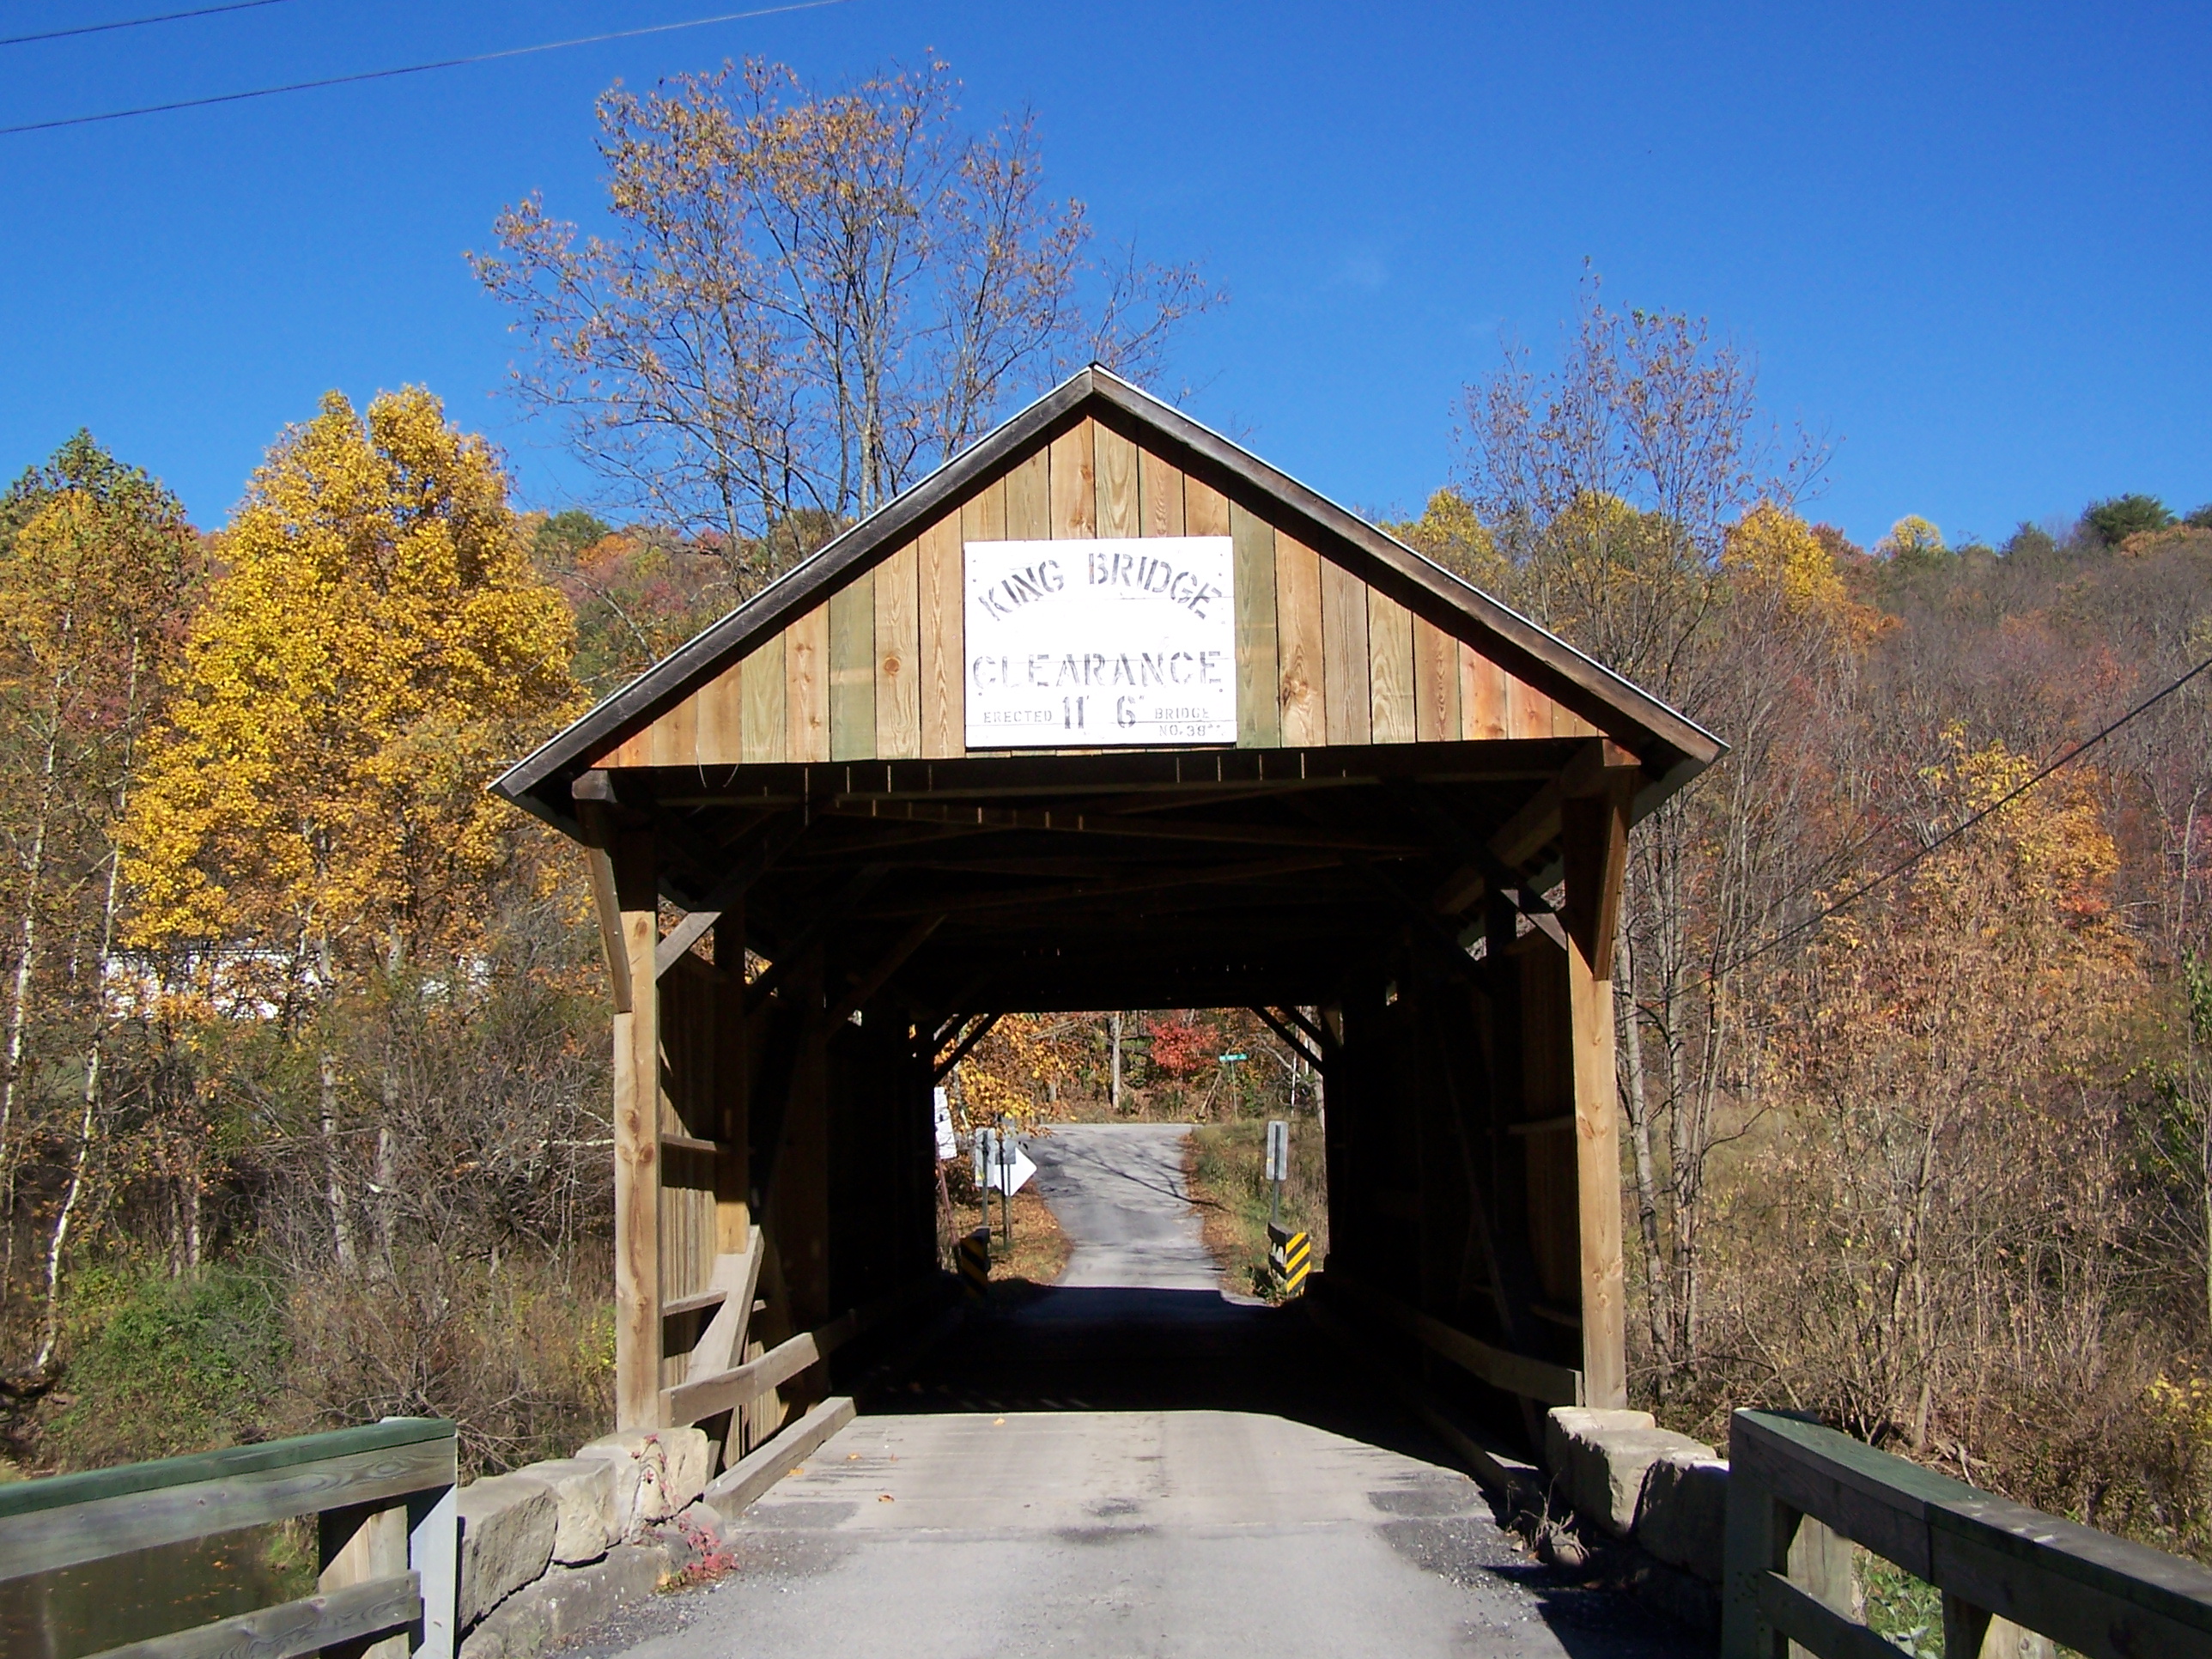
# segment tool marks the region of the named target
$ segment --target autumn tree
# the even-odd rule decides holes
[[[184,676],[130,823],[128,872],[140,896],[133,933],[142,945],[264,943],[325,981],[462,942],[479,912],[476,883],[506,857],[513,817],[483,784],[574,702],[567,661],[574,632],[566,606],[532,572],[489,447],[448,425],[434,396],[413,389],[374,398],[363,416],[332,392],[314,419],[286,433],[256,475],[220,546],[226,564],[186,641]]]
[[[113,1024],[110,985],[121,892],[115,833],[131,798],[149,719],[158,708],[178,639],[173,622],[198,567],[198,541],[174,496],[80,432],[45,466],[21,478],[0,504],[0,751],[10,757],[19,782],[4,809],[8,920],[4,1052],[0,1054],[0,1219],[8,1237],[0,1298],[13,1290],[21,1164],[30,1154],[43,1239],[39,1254],[45,1308],[31,1376],[48,1376],[57,1341],[63,1267],[73,1230],[81,1224],[112,1093],[106,1066]]]
[[[1011,1013],[1000,1018],[959,1066],[960,1105],[966,1121],[971,1127],[1003,1122],[1025,1133],[1060,1114],[1061,1093],[1076,1081],[1088,1036],[1087,1023],[1079,1018]]]
[[[613,229],[586,238],[532,196],[500,216],[496,251],[473,260],[485,287],[514,307],[528,349],[514,381],[526,406],[557,418],[612,489],[668,528],[718,544],[743,596],[979,436],[1020,396],[1093,359],[1138,377],[1153,374],[1174,325],[1210,301],[1194,269],[1098,255],[1084,205],[1047,194],[1034,120],[1024,115],[979,132],[962,124],[956,82],[943,63],[877,73],[843,88],[809,87],[785,66],[755,61],[676,78],[642,95],[615,87],[598,106]]]
[[[322,1019],[314,1088],[331,1244],[344,1264],[357,1253],[350,1188],[338,1143],[349,1089],[337,996],[386,994],[389,1015],[404,1012],[409,984],[455,999],[483,961],[492,878],[516,860],[520,829],[483,784],[573,706],[570,612],[532,570],[497,461],[483,441],[450,427],[435,397],[413,389],[377,397],[362,414],[333,392],[313,420],[285,433],[258,471],[221,544],[227,567],[193,623],[178,689],[127,823],[125,872],[136,892],[133,942],[185,963],[212,1013],[273,1006],[288,1028]],[[405,1079],[389,1047],[378,1076],[374,1180],[389,1207],[403,1149],[395,1129]]]
[[[1764,421],[1750,358],[1687,315],[1607,307],[1592,278],[1556,368],[1540,374],[1519,347],[1462,396],[1459,495],[1488,538],[1502,597],[1729,739],[1735,750],[1698,789],[1673,798],[1638,829],[1632,844],[1616,975],[1623,1096],[1639,1224],[1642,1303],[1654,1361],[1662,1378],[1693,1364],[1699,1340],[1711,1154],[1731,1127],[1723,1121],[1734,1071],[1747,1060],[1745,1006],[1733,969],[1736,959],[1776,925],[1782,896],[1803,888],[1818,843],[1793,831],[1815,781],[1793,740],[1820,708],[1860,628],[1823,548],[1792,509],[1825,459],[1820,445]]]
[[[1741,1187],[1733,1222],[1745,1278],[1726,1299],[1727,1347],[1864,1434],[1929,1453],[1954,1443],[2027,1468],[2021,1415],[2042,1435],[2061,1430],[2075,1401],[2105,1393],[2116,1373],[2123,1398],[2147,1378],[2129,1379],[2127,1150],[2121,1132],[2116,1041],[2142,981],[2111,890],[2119,858],[2088,774],[2075,772],[2022,795],[1828,923],[1774,988],[1783,1016],[1771,1035],[1769,1091],[1782,1120]],[[1913,779],[1929,822],[1948,829],[2013,795],[2036,769],[2027,758],[1953,730],[1947,756]]]

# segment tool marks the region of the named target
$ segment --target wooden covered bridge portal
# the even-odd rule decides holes
[[[937,1272],[931,1085],[1000,1012],[1192,1006],[1257,1008],[1325,1073],[1332,1283],[1367,1287],[1469,1372],[1490,1402],[1624,1404],[1623,1297],[1611,965],[1628,826],[1718,756],[1723,745],[1680,714],[1354,516],[1103,369],[1085,370],[828,546],[513,769],[495,787],[591,848],[615,996],[617,1415],[623,1427],[726,1419],[732,1460],[788,1407],[775,1393],[857,1319]]]

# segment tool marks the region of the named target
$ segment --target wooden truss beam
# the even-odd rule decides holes
[[[688,913],[656,945],[654,957],[655,977],[663,976],[722,915],[743,898],[750,887],[803,836],[808,825],[805,814],[793,814],[771,825],[765,836],[715,887],[698,908]]]

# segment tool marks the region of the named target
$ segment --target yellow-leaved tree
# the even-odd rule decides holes
[[[213,999],[206,1017],[273,1006],[289,1028],[317,1021],[314,1106],[331,1243],[342,1271],[358,1266],[356,1189],[369,1188],[379,1272],[397,1271],[392,1243],[413,1145],[396,1041],[399,1016],[421,1014],[430,998],[455,1005],[488,966],[495,879],[528,834],[484,784],[572,705],[572,613],[530,566],[499,463],[485,441],[449,426],[435,397],[413,388],[379,396],[360,414],[338,393],[274,446],[221,542],[225,563],[186,640],[184,670],[123,834],[136,943],[192,970],[170,978]],[[380,1086],[359,1125],[343,1038],[348,1007],[368,1009]],[[374,1145],[366,1172],[355,1148]]]
[[[295,975],[306,969],[325,988],[362,969],[463,951],[483,911],[483,881],[509,854],[514,815],[483,790],[489,777],[573,705],[571,612],[530,566],[498,460],[483,439],[457,431],[427,390],[380,394],[362,415],[338,392],[274,446],[220,544],[227,571],[215,584],[187,641],[183,680],[156,744],[125,838],[137,943],[282,958]]]

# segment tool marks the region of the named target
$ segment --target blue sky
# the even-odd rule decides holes
[[[1157,257],[1199,258],[1232,300],[1182,337],[1175,363],[1197,413],[1340,501],[1376,510],[1413,508],[1449,473],[1456,390],[1497,363],[1502,332],[1551,352],[1587,258],[1617,303],[1701,313],[1758,355],[1767,407],[1838,441],[1826,491],[1811,509],[1867,542],[1906,511],[1934,518],[1954,539],[2074,512],[2094,496],[2143,489],[2184,509],[2212,498],[2212,99],[2205,96],[2212,9],[2200,6],[1382,7],[1284,3],[1069,5],[854,0],[829,9],[289,98],[0,139],[0,313],[6,341],[0,468],[11,475],[82,425],[172,484],[203,525],[219,524],[270,440],[334,386],[356,397],[416,381],[508,448],[526,504],[566,505],[589,483],[498,394],[514,343],[464,264],[503,204],[538,189],[557,213],[587,219],[600,198],[591,101],[600,89],[760,52],[828,80],[936,48],[962,76],[975,118],[1033,106],[1054,185]],[[287,0],[221,17],[0,50],[1,125],[487,50],[730,9],[731,2]],[[191,0],[0,0],[0,34],[183,9]]]

